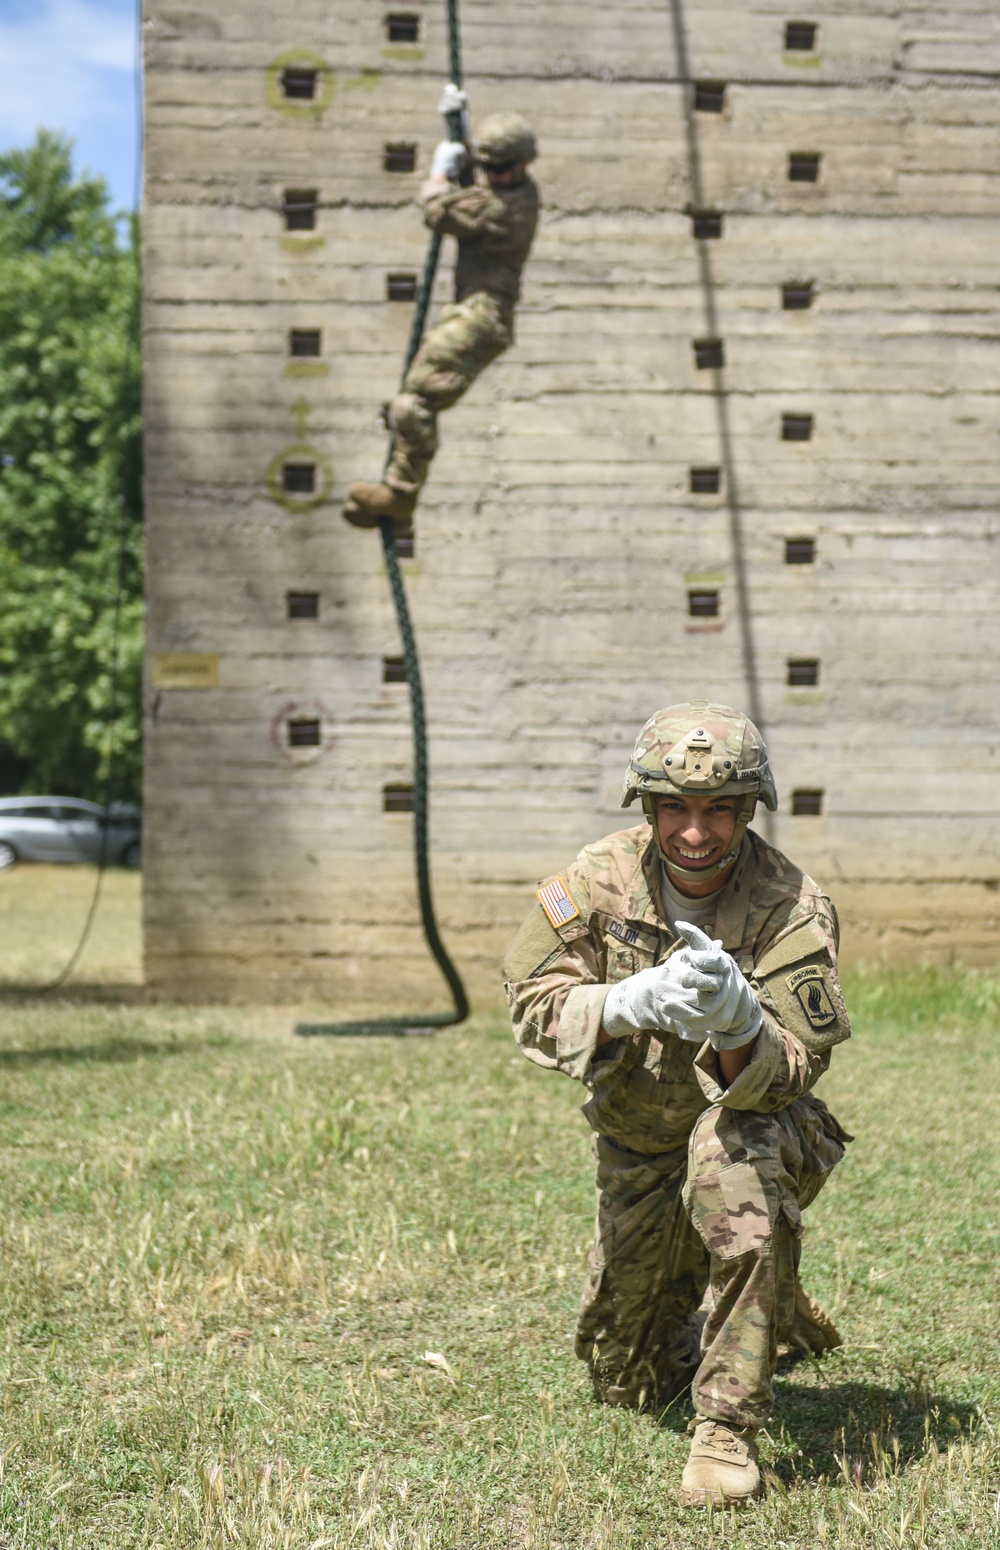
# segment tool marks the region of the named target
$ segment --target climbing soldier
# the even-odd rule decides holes
[[[803,1215],[851,1139],[811,1090],[828,1065],[831,1048],[850,1033],[836,971],[838,928],[834,907],[810,878],[748,828],[758,799],[775,811],[776,793],[762,738],[750,720],[725,706],[694,701],[659,712],[644,726],[626,774],[621,806],[640,798],[647,822],[589,845],[563,874],[546,880],[504,963],[514,1031],[528,1059],[584,1081],[597,1168],[597,1227],[577,1328],[576,1351],[589,1365],[598,1397],[607,1403],[662,1409],[692,1385],[693,1439],[680,1496],[686,1506],[742,1504],[761,1489],[755,1435],[769,1417],[779,1344],[820,1352],[841,1342],[823,1308],[806,1296],[798,1275]]]
[[[461,141],[441,141],[434,154],[430,175],[420,192],[425,224],[433,231],[458,238],[454,305],[447,308],[421,345],[390,408],[389,420],[394,439],[392,457],[382,483],[352,483],[343,515],[354,525],[368,528],[389,517],[398,532],[408,532],[416,504],[438,444],[437,415],[461,398],[485,367],[510,346],[514,337],[514,308],[519,296],[520,275],[531,245],[538,218],[539,194],[526,166],[536,158],[536,138],[527,123],[517,114],[503,113],[484,120],[475,143],[475,166],[482,175],[467,188],[459,184],[470,153]],[[465,95],[448,86],[440,108],[446,114],[462,108]]]

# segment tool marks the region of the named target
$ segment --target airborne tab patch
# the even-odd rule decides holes
[[[837,1021],[837,1011],[833,1005],[826,987],[822,969],[816,966],[808,966],[787,977],[786,982],[789,989],[794,992],[811,1026],[816,1029],[824,1029]]]
[[[560,877],[547,882],[537,890],[537,898],[552,926],[557,929],[579,918],[579,911],[568,891],[564,879]]]

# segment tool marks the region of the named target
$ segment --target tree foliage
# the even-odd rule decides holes
[[[114,797],[137,796],[141,764],[141,665],[142,661],[140,383],[136,320],[138,301],[137,222],[122,242],[103,180],[73,173],[70,141],[44,129],[31,147],[0,156],[0,739],[29,773],[21,788],[103,798],[107,789],[111,703],[116,699]],[[116,596],[122,538],[117,696],[113,694]]]

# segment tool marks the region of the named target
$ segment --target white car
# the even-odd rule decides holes
[[[109,810],[87,800],[65,797],[0,797],[0,869],[9,868],[18,861],[39,861],[65,863],[97,862],[101,859],[103,831],[108,832],[104,847],[105,862],[134,868],[141,865],[141,814],[138,808],[130,804],[113,804]]]

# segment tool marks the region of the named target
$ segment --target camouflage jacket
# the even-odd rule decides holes
[[[834,906],[811,879],[751,831],[745,836],[734,872],[719,896],[715,932],[752,984],[765,1014],[749,1065],[724,1091],[715,1051],[657,1031],[644,1031],[596,1047],[609,985],[665,959],[680,944],[665,920],[659,896],[660,859],[647,824],[613,834],[586,848],[547,894],[563,901],[553,912],[567,918],[555,927],[540,902],[533,907],[504,960],[514,1034],[529,1060],[580,1079],[591,1089],[584,1110],[593,1129],[633,1151],[660,1154],[684,1143],[698,1115],[713,1103],[760,1112],[779,1110],[811,1088],[829,1063],[830,1048],[851,1034],[835,968],[839,928]]]
[[[520,295],[520,274],[529,252],[537,224],[539,205],[538,186],[527,176],[517,186],[494,191],[485,184],[433,192],[423,202],[424,223],[434,232],[457,237],[459,246],[455,278],[455,299],[461,302],[476,292],[485,291],[513,303]]]

